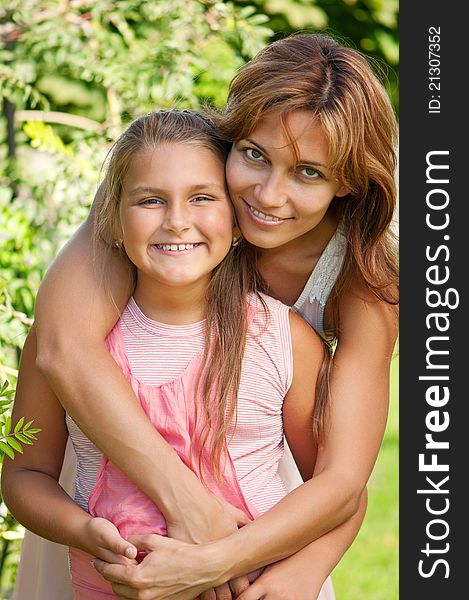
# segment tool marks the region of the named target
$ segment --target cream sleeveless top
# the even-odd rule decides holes
[[[330,338],[324,327],[324,311],[328,298],[340,272],[344,261],[347,243],[345,233],[345,229],[343,223],[341,222],[325,248],[318,261],[297,301],[293,305],[292,309],[303,317],[316,330],[318,334],[325,338]]]

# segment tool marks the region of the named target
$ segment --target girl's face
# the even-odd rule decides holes
[[[326,137],[310,111],[297,111],[287,116],[287,125],[298,148],[299,160],[296,159],[289,140],[283,131],[279,113],[273,112],[264,117],[248,137],[233,144],[226,166],[227,181],[241,231],[247,240],[258,247],[266,249],[277,248],[308,235],[321,221],[334,197],[347,195],[348,190],[339,184],[328,168],[328,145]]]
[[[180,287],[209,280],[211,272],[229,252],[233,235],[233,211],[226,188],[223,162],[211,150],[188,143],[166,143],[134,156],[123,183],[120,212],[123,240],[127,255],[137,268],[139,285],[146,281],[152,284],[156,281],[165,285]]]

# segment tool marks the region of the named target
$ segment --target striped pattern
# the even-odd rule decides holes
[[[261,512],[265,512],[286,494],[286,489],[278,474],[278,463],[283,454],[283,431],[282,410],[283,400],[290,386],[292,377],[292,352],[288,313],[288,307],[269,297],[264,296],[270,314],[265,313],[257,299],[249,299],[257,310],[249,329],[239,391],[236,425],[231,425],[228,442],[229,448],[243,494]],[[159,385],[180,377],[198,352],[204,348],[204,322],[187,325],[168,325],[156,322],[146,317],[132,298],[124,311],[119,323],[124,340],[126,352],[133,376],[142,383],[149,385]],[[71,418],[67,416],[67,424],[77,457],[76,502],[87,511],[88,497],[93,486],[101,458],[100,452],[78,429]]]

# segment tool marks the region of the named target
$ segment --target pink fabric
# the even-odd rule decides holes
[[[80,550],[70,547],[69,552],[70,573],[73,587],[75,600],[97,600],[113,598],[119,598],[113,593],[111,584],[102,577],[91,564],[92,556]]]
[[[231,504],[244,511],[249,518],[254,519],[260,514],[243,496],[231,457],[227,454],[221,465],[221,471],[224,475],[223,481],[219,481],[214,475],[212,455],[206,445],[202,451],[199,463],[199,449],[192,439],[192,434],[204,425],[201,410],[195,423],[195,388],[202,361],[202,352],[195,357],[181,377],[160,386],[144,385],[134,378],[130,370],[120,328],[117,324],[107,339],[108,348],[130,382],[146,414],[155,427],[178,454],[181,459],[216,496],[223,498]],[[134,534],[167,534],[166,522],[162,514],[152,501],[129,480],[117,467],[104,457],[93,489],[89,498],[89,512],[94,516],[104,517],[115,524],[124,538]],[[74,551],[70,554],[72,580],[76,593],[86,594],[87,586],[93,585],[93,594],[102,589],[103,594],[109,593],[109,585],[100,577],[89,581],[91,571],[90,558],[84,559]],[[76,595],[85,600],[88,596]]]

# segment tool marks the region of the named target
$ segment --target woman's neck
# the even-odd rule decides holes
[[[206,299],[207,281],[199,282],[186,286],[168,286],[145,277],[137,273],[137,283],[133,296],[139,307],[148,318],[162,323],[174,325],[185,325],[199,322],[205,318],[206,310]]]
[[[317,227],[312,230],[290,242],[279,247],[270,249],[259,249],[258,267],[261,274],[268,287],[269,294],[289,305],[293,305],[301,293],[324,250],[337,228],[338,219],[328,213]]]

